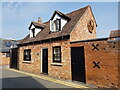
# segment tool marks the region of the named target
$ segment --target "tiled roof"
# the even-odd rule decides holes
[[[41,24],[37,22],[32,21],[30,27],[29,26],[29,30],[32,24],[35,25],[33,26],[40,28],[38,27],[43,28],[45,27],[45,24]]]
[[[60,15],[60,16],[69,20],[71,18],[69,16],[57,10],[56,10],[51,18],[52,19],[56,13]]]
[[[67,23],[66,24],[62,29],[61,31],[53,33],[50,33],[50,21],[45,22],[44,24],[46,25],[44,29],[40,32],[38,33],[36,37],[32,38],[31,39],[29,34],[22,40],[20,44],[21,44],[37,41],[44,40],[53,38],[60,37],[68,35],[70,35],[71,32],[75,26],[78,21],[82,16],[88,7],[89,7],[91,6],[86,6],[86,7],[79,9],[75,11],[71,12],[65,15],[68,16],[70,19],[71,20]],[[59,13],[63,14],[60,12],[59,12]]]
[[[112,30],[110,34],[110,37],[120,37],[120,30]]]

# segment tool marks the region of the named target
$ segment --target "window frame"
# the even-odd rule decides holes
[[[58,19],[58,18],[54,21],[55,29],[54,27],[55,32],[60,31],[61,31],[61,19]],[[59,25],[59,27],[57,26]],[[58,22],[59,22],[59,23],[58,24]],[[58,27],[58,30],[57,28]]]
[[[54,47],[53,48],[53,63],[61,63],[61,46],[56,46]],[[60,54],[60,56],[59,60],[55,60],[55,53],[54,55],[55,48],[59,48],[60,49],[60,53],[59,51]]]
[[[25,49],[24,52],[23,56],[24,54],[23,58],[24,57],[23,61],[31,61],[31,49]],[[29,56],[29,59],[26,59],[27,56],[25,56],[25,52],[27,52]]]

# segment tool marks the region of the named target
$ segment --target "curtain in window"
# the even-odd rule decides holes
[[[56,21],[55,19],[55,27],[56,31],[60,31],[61,25],[60,20],[61,22],[61,19],[57,19]]]
[[[54,32],[54,23],[51,19],[50,22],[50,31]]]

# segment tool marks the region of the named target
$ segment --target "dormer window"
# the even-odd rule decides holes
[[[56,32],[61,31],[64,26],[70,19],[68,16],[58,11],[55,11],[53,15],[50,20],[50,32]]]
[[[57,19],[54,21],[55,25],[55,31],[60,31],[61,29],[61,19]]]
[[[32,21],[28,29],[29,29],[30,33],[30,38],[36,37],[39,32],[41,32],[41,30],[45,28],[45,24],[43,24],[41,18],[39,17],[37,22]]]

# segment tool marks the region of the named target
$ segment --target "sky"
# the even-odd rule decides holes
[[[111,30],[117,30],[118,28],[118,3],[116,2],[2,2],[0,5],[0,7],[2,3],[2,18],[0,18],[0,19],[2,22],[2,26],[0,26],[0,28],[2,32],[2,38],[9,39],[14,39],[12,38],[19,40],[19,39],[23,39],[29,32],[28,28],[32,20],[33,21],[37,21],[39,16],[40,17],[41,17],[43,22],[44,22],[48,21],[51,17],[54,11],[57,10],[61,11],[61,12],[65,13],[65,14],[75,10],[79,9],[88,5],[91,5],[92,9],[94,15],[98,26],[96,30],[97,30],[97,38],[99,38],[108,37],[110,33]],[[0,23],[1,25],[1,21]]]

